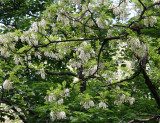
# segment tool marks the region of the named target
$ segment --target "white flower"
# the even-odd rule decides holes
[[[115,16],[119,15],[121,11],[121,8],[119,7],[117,7],[113,9],[113,12]]]
[[[34,22],[32,25],[32,31],[37,32],[38,32],[38,27],[37,22]]]
[[[69,96],[69,89],[67,87],[64,91],[65,96]]]
[[[59,119],[65,119],[66,117],[66,115],[64,111],[62,111],[57,114],[57,119],[61,120]]]
[[[120,101],[122,102],[126,101],[125,100],[126,95],[124,94],[123,93],[120,97]]]
[[[150,19],[150,25],[152,28],[154,24],[157,23],[157,18],[155,16],[151,16]]]
[[[38,59],[42,60],[41,59],[41,55],[38,55]]]
[[[21,58],[16,56],[15,55],[14,60],[17,65],[20,63],[21,63]]]
[[[38,44],[38,40],[34,40],[33,43],[34,46],[37,46]]]
[[[98,27],[103,28],[104,28],[105,25],[104,24],[101,18],[97,18],[96,21],[96,22],[98,26]]]
[[[44,64],[47,64],[47,61],[45,61]]]
[[[46,25],[46,21],[43,19],[42,18],[41,25],[43,27],[47,26]]]
[[[101,101],[99,104],[99,108],[103,107],[101,108],[105,109],[107,106],[105,103]]]
[[[89,75],[93,75],[96,71],[97,69],[97,65],[94,66],[94,67],[90,69],[89,73],[91,74]]]
[[[44,55],[47,56],[49,56],[49,52],[48,51],[44,51]]]
[[[28,58],[28,60],[31,60],[31,55],[29,55]]]
[[[135,102],[135,98],[134,97],[130,97],[129,100],[130,105],[131,105]]]
[[[91,100],[89,103],[90,108],[91,107],[94,107],[94,102]]]
[[[63,99],[62,98],[56,102],[59,104],[60,106],[63,102]]]
[[[50,93],[48,99],[49,102],[52,102],[56,100],[54,96],[54,93]]]
[[[50,112],[51,119],[53,122],[56,118],[56,116],[53,111]]]
[[[18,41],[18,36],[16,36],[14,37],[15,41]]]
[[[12,84],[9,80],[5,80],[3,84],[3,88],[7,90],[9,90],[13,88],[12,85]]]
[[[160,0],[153,0],[153,3],[159,3],[160,1]]]
[[[73,83],[75,83],[79,81],[80,80],[76,77],[74,77]]]
[[[44,79],[45,79],[45,75],[44,68],[40,69],[40,72],[39,73],[41,74],[41,78]]]
[[[83,105],[85,109],[89,109],[90,107],[88,103],[89,102],[85,102]]]

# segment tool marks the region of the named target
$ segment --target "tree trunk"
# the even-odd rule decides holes
[[[160,109],[160,98],[157,92],[155,87],[152,83],[147,74],[144,68],[141,66],[141,68],[145,81],[145,82],[147,85],[149,89],[153,95]]]

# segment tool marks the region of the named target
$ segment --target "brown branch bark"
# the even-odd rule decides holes
[[[157,103],[159,108],[160,108],[160,98],[158,93],[157,92],[155,87],[152,83],[144,68],[141,66],[141,71],[142,69],[143,76],[145,80],[145,82],[149,89],[153,95]]]
[[[157,115],[153,116],[151,118],[145,119],[134,119],[128,122],[128,123],[141,122],[147,122],[155,119],[160,118],[160,115]]]

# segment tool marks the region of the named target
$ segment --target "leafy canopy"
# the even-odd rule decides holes
[[[159,27],[160,21],[159,14],[160,0],[118,0],[114,1],[110,0],[54,0],[52,3],[47,1],[45,5],[49,7],[40,6],[46,1],[31,1],[27,0],[22,2],[17,0],[15,3],[16,11],[10,11],[11,2],[5,0],[0,2],[5,8],[0,9],[6,11],[6,16],[11,19],[4,19],[5,15],[0,18],[5,23],[17,22],[17,29],[11,26],[10,30],[6,29],[0,36],[0,49],[1,53],[0,60],[0,85],[1,121],[8,120],[12,120],[12,122],[73,122],[99,122],[131,122],[138,121],[140,122],[153,120],[153,122],[157,121],[160,115],[158,115],[160,106],[160,86],[159,82],[160,74],[159,64],[160,60],[159,51],[160,47],[159,40]],[[36,16],[44,10],[40,20],[31,16]],[[24,18],[27,13],[28,17]]]

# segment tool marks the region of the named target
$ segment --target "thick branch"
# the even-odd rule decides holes
[[[156,115],[148,119],[134,119],[128,122],[128,123],[141,122],[147,122],[155,119],[160,118],[160,115]]]
[[[146,8],[146,7],[142,2],[141,0],[138,0],[143,7],[145,10]]]
[[[152,83],[144,68],[143,67],[142,65],[141,68],[145,81],[145,82],[147,85],[149,89],[153,95],[160,109],[160,98],[157,92],[155,87]]]

